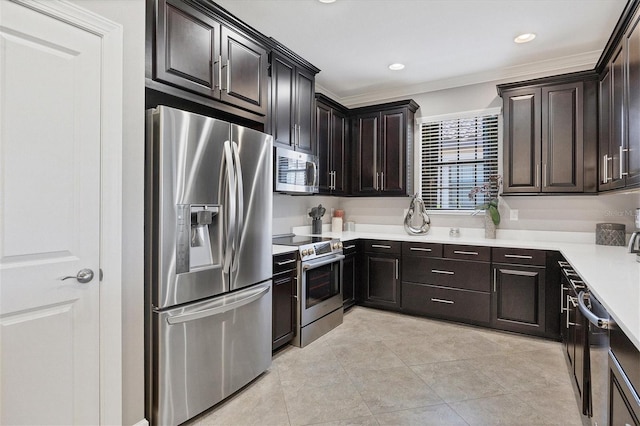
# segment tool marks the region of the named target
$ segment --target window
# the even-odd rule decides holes
[[[486,112],[460,118],[448,118],[443,120],[423,119],[420,125],[421,137],[421,178],[421,195],[428,210],[474,210],[477,205],[487,202],[485,194],[477,194],[475,199],[469,199],[469,193],[473,187],[480,186],[489,181],[489,177],[498,174],[498,113]]]

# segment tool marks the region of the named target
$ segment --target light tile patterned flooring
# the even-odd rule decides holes
[[[289,346],[275,355],[270,369],[249,386],[211,411],[194,420],[193,425],[496,425],[582,425],[560,343],[461,325],[359,307],[355,307],[345,313],[344,324],[302,349]]]

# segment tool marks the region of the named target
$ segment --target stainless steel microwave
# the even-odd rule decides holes
[[[314,155],[304,153],[280,147],[275,147],[274,188],[275,192],[309,194],[318,193],[319,189],[318,170],[318,157]]]

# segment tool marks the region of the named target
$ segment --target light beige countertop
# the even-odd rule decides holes
[[[595,245],[595,233],[541,231],[498,230],[497,239],[485,239],[483,229],[461,228],[459,237],[449,237],[449,228],[432,228],[428,234],[420,236],[408,235],[402,226],[388,225],[356,225],[356,232],[330,233],[330,225],[324,225],[322,236],[340,238],[343,242],[358,239],[375,239],[397,241],[429,242],[500,247],[515,247],[559,251],[583,279],[593,294],[606,308],[618,325],[636,346],[640,351],[640,264],[636,260],[636,255],[628,253],[626,247]],[[294,227],[293,232],[298,235],[310,235],[310,227]]]
[[[276,255],[288,253],[293,252],[297,250],[297,247],[281,245],[272,245],[272,255]]]

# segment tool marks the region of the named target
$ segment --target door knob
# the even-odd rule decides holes
[[[61,280],[72,279],[76,279],[80,283],[88,283],[92,280],[94,276],[94,272],[90,269],[86,268],[79,271],[76,276],[66,276],[62,278],[61,279]]]

